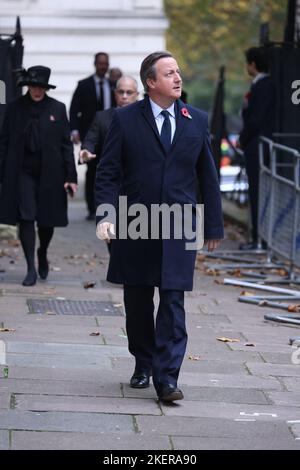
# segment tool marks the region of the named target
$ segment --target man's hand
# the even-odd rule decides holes
[[[113,223],[107,222],[102,222],[104,223],[99,222],[97,225],[96,230],[96,235],[100,240],[104,240],[108,243],[110,243],[111,238],[114,238],[111,236],[115,236],[115,227]]]
[[[64,189],[68,192],[71,197],[75,197],[74,196],[77,190],[78,186],[78,185],[74,183],[66,182],[64,185]]]
[[[221,241],[222,240],[216,239],[217,240],[211,239],[209,240],[205,240],[204,244],[206,245],[207,243],[207,248],[208,252],[212,252],[213,251],[217,248]]]
[[[80,151],[79,156],[80,163],[87,163],[93,159],[96,158],[96,154],[93,154],[86,149],[84,149]]]
[[[80,131],[74,130],[71,133],[71,141],[75,144],[79,144],[81,141],[80,135],[79,132]]]

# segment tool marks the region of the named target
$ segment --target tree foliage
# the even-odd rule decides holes
[[[165,11],[170,23],[167,35],[167,48],[175,55],[182,70],[185,86],[190,91],[196,88],[195,82],[200,83],[206,88],[217,80],[219,66],[225,65],[227,82],[229,89],[229,94],[233,95],[239,93],[246,86],[247,78],[245,67],[244,51],[249,47],[258,45],[260,25],[265,22],[269,22],[270,28],[270,39],[274,41],[283,41],[287,4],[287,0],[165,0]]]

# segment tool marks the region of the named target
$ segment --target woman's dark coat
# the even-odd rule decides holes
[[[73,146],[70,140],[70,129],[64,104],[46,95],[43,101],[40,116],[41,168],[38,189],[38,198],[37,221],[40,226],[66,226],[68,222],[67,215],[67,196],[64,186],[65,182],[77,183],[77,177],[73,152]],[[7,105],[6,111],[0,137],[0,179],[1,183],[0,198],[0,223],[15,225],[18,221],[18,210],[20,194],[19,189],[19,181],[24,155],[24,129],[28,121],[28,94]]]

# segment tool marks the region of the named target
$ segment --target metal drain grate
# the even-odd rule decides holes
[[[112,302],[96,301],[81,301],[67,300],[49,299],[43,300],[31,299],[27,299],[27,304],[29,309],[29,313],[38,314],[46,314],[69,315],[85,315],[108,316],[123,316],[123,311],[121,307],[116,307]]]

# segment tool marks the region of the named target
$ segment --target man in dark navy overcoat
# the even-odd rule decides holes
[[[243,244],[240,248],[246,250],[258,248],[258,205],[259,183],[259,137],[263,136],[271,138],[275,127],[275,89],[274,84],[268,72],[269,67],[267,51],[261,47],[252,47],[245,52],[247,73],[253,78],[249,92],[245,95],[242,112],[243,128],[239,137],[238,147],[244,149],[245,163],[249,187],[249,196],[251,213],[252,239],[250,243]]]
[[[179,99],[182,91],[182,81],[176,59],[169,52],[156,52],[145,58],[141,67],[141,79],[147,94],[145,99],[115,111],[97,170],[95,188],[96,207],[99,215],[102,204],[110,204],[117,208],[120,195],[127,196],[128,206],[139,203],[150,209],[155,204],[190,204],[195,210],[199,193],[204,207],[204,237],[210,251],[216,248],[223,235],[223,225],[220,194],[217,174],[211,151],[207,116],[204,112],[185,104]],[[187,341],[184,305],[184,291],[192,290],[196,250],[186,250],[186,239],[168,239],[118,238],[119,218],[116,223],[98,215],[97,219],[97,236],[111,243],[111,256],[106,280],[124,285],[124,299],[129,350],[135,358],[135,369],[130,381],[131,388],[144,388],[149,386],[149,377],[153,375],[153,383],[160,400],[168,402],[182,399],[183,395],[177,384],[179,372],[185,353]],[[155,325],[153,296],[155,287],[159,288],[160,300]],[[117,232],[116,238],[111,240],[113,232]]]
[[[79,81],[71,101],[70,112],[70,117],[71,139],[76,144],[83,142],[97,111],[103,111],[115,106],[114,86],[106,76],[109,66],[109,57],[107,53],[103,52],[98,52],[95,56],[94,62],[95,70],[94,74],[84,79]],[[85,197],[88,211],[87,220],[95,220],[94,192],[93,190],[96,170],[96,161],[92,160],[87,163],[87,168],[85,186]]]

